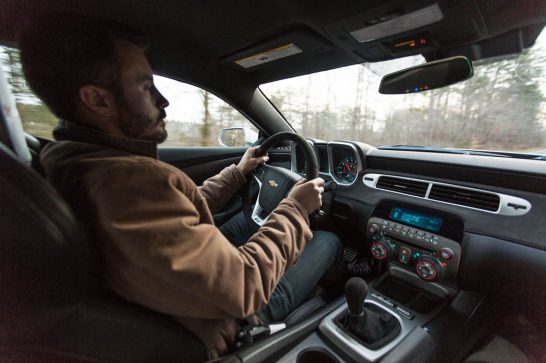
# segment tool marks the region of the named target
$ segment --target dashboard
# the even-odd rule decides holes
[[[320,176],[327,180],[334,180],[338,185],[331,207],[332,218],[354,225],[361,234],[354,243],[373,257],[406,270],[426,281],[427,272],[433,267],[435,279],[429,279],[453,288],[471,287],[488,290],[492,287],[487,278],[497,279],[503,275],[510,282],[504,292],[521,288],[520,282],[538,277],[546,282],[546,239],[546,225],[543,218],[546,213],[546,169],[543,161],[523,160],[485,156],[446,154],[379,149],[364,143],[345,141],[320,142],[315,140],[308,140],[315,150],[319,164]],[[305,167],[302,152],[296,144],[291,146],[291,170],[303,174]],[[521,264],[518,273],[503,271],[505,261]],[[544,258],[537,264],[529,264],[529,253]],[[423,256],[431,263],[422,263]]]
[[[493,323],[511,319],[510,313],[522,314],[530,319],[539,319],[538,326],[544,326],[546,270],[546,164],[539,160],[525,160],[477,155],[446,154],[425,151],[383,150],[361,142],[308,140],[315,152],[319,166],[319,176],[328,181],[336,181],[337,188],[323,195],[323,218],[331,229],[339,235],[345,246],[356,249],[358,257],[370,262],[369,289],[364,305],[392,316],[399,322],[400,333],[380,347],[372,347],[346,329],[342,322],[349,305],[344,299],[316,317],[317,328],[309,328],[309,335],[283,357],[280,362],[302,361],[305,352],[311,352],[321,358],[330,357],[329,361],[401,361],[414,360],[443,361],[445,357],[456,357],[467,340]],[[292,143],[290,153],[290,169],[305,177],[305,161],[300,147]],[[322,227],[320,220],[314,220],[316,229]]]

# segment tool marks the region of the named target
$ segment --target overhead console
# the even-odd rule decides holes
[[[491,56],[487,47],[479,50],[485,54],[474,53],[467,51],[463,52],[465,44],[480,41],[493,34],[484,21],[482,10],[475,1],[452,2],[424,0],[408,2],[395,0],[330,24],[325,29],[331,42],[364,61],[381,61],[410,55],[423,54],[428,58],[434,58],[438,52],[446,53],[448,49],[455,54],[464,54],[473,59],[479,59],[483,56]]]

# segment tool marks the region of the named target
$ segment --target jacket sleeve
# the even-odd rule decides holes
[[[312,235],[308,225],[308,218],[303,207],[296,201],[290,198],[283,200],[265,225],[243,246],[236,249],[213,224],[201,194],[189,178],[174,168],[141,165],[137,168],[128,167],[107,172],[100,182],[96,183],[92,191],[92,197],[96,200],[102,232],[102,251],[106,261],[107,283],[117,292],[126,298],[171,315],[201,318],[247,317],[264,307],[284,271],[295,262]],[[206,209],[199,208],[199,199]]]
[[[219,174],[206,180],[199,189],[206,200],[209,207],[212,213],[218,212],[246,182],[246,178],[234,164],[233,164],[223,169]]]

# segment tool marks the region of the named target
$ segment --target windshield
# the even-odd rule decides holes
[[[382,75],[425,62],[421,56],[409,57],[378,63],[366,63],[270,83],[261,86],[262,90],[284,115],[297,132],[308,138],[314,138],[328,141],[335,139],[361,141],[375,146],[406,145],[520,152],[545,155],[546,149],[546,32],[542,32],[535,45],[517,56],[511,56],[474,63],[475,73],[471,79],[451,86],[425,92],[402,95],[382,95],[377,92]]]

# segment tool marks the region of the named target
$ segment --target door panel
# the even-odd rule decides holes
[[[238,163],[247,148],[221,147],[179,147],[175,148],[163,147],[159,149],[159,159],[168,163],[184,171],[197,185],[201,185],[204,180],[218,173],[224,168],[234,163]],[[286,149],[274,149],[269,152],[270,159],[269,164],[286,168],[290,168],[290,151]]]
[[[184,171],[197,185],[201,185],[206,179],[218,173],[224,168],[234,163],[238,163],[247,148],[206,147],[162,148],[159,148],[159,159],[168,163]]]

